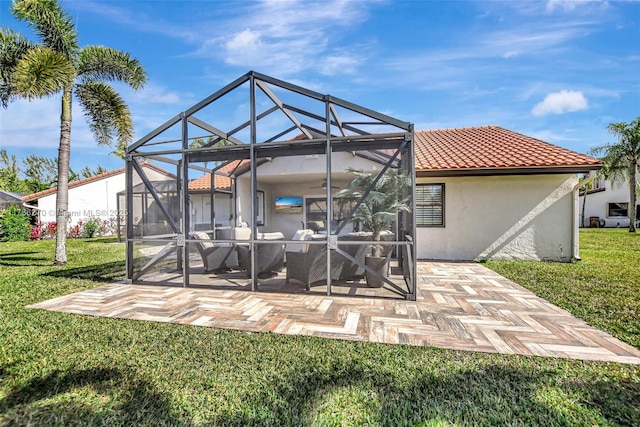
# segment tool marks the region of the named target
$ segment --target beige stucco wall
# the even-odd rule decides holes
[[[572,188],[577,182],[577,175],[547,175],[436,178],[418,178],[417,183],[445,183],[445,227],[418,227],[417,232],[417,255],[419,259],[470,260],[503,259],[570,261],[572,256],[572,223],[576,215]]]
[[[324,155],[316,156],[294,156],[277,158],[270,162],[259,166],[257,175],[258,189],[265,192],[265,224],[257,229],[262,232],[280,231],[288,238],[292,237],[297,230],[301,228],[304,220],[304,212],[299,214],[284,214],[275,212],[275,198],[295,196],[303,197],[322,197],[326,195],[326,189],[319,188],[326,173],[326,159]],[[345,171],[349,168],[375,171],[381,169],[381,165],[348,153],[333,153],[332,158],[332,172],[333,180],[332,185],[344,189],[353,177]],[[251,213],[250,208],[250,182],[248,173],[237,179],[237,188],[238,198],[237,205],[239,221],[250,223]],[[333,189],[331,193],[335,194],[340,189]],[[349,232],[352,228],[345,228],[343,232]],[[276,177],[279,182],[270,182]]]

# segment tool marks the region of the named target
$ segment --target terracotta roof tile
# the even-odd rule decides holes
[[[208,173],[196,179],[189,182],[189,189],[194,191],[199,190],[209,190],[211,187],[211,173]],[[215,189],[230,189],[231,185],[231,179],[228,177],[217,175],[215,175]]]
[[[200,190],[209,190],[211,187],[211,173],[208,173],[200,177],[189,182],[189,190],[195,191]],[[215,188],[220,190],[231,189],[231,178],[220,175],[215,175]],[[246,160],[235,160],[237,161],[232,161],[220,168],[219,171],[223,173],[233,173],[234,170],[243,163],[246,163]]]
[[[601,164],[597,159],[549,143],[496,126],[477,127],[420,131],[415,132],[416,171],[425,171],[459,169],[479,169],[545,167],[580,166],[597,166]]]

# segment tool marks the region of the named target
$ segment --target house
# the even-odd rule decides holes
[[[68,227],[73,227],[80,221],[97,218],[103,221],[115,222],[119,217],[123,217],[126,209],[124,201],[117,196],[125,191],[125,168],[121,168],[69,183],[68,196]],[[44,223],[56,221],[56,196],[57,186],[49,189],[21,197],[25,206],[35,209],[38,213],[38,220]],[[161,182],[176,179],[173,175],[149,162],[145,162],[142,166],[150,179],[154,182]]]
[[[496,126],[416,132],[412,124],[329,95],[326,95],[251,71],[169,120],[127,148],[128,189],[136,189],[136,179],[142,184],[141,193],[155,193],[141,165],[148,160],[179,168],[170,198],[155,197],[167,226],[136,232],[136,200],[128,201],[127,278],[131,283],[162,282],[167,274],[185,287],[202,279],[203,284],[219,279],[218,285],[255,290],[260,286],[282,286],[268,281],[281,273],[287,259],[317,267],[317,277],[303,279],[308,290],[311,283],[325,283],[327,294],[359,292],[356,280],[364,272],[384,281],[384,291],[408,299],[416,299],[417,259],[472,260],[503,259],[569,261],[578,257],[578,176],[602,166],[596,159]],[[389,206],[373,219],[358,214],[374,211],[374,202],[388,199],[401,200],[402,210]],[[339,192],[350,187],[356,170],[365,175],[367,184],[347,198]],[[249,276],[249,283],[224,276],[229,269]],[[205,272],[189,256],[198,246]],[[304,256],[286,255],[289,247],[303,247]],[[401,180],[401,188],[377,187],[390,180]],[[191,147],[194,138],[209,138],[205,146]],[[300,236],[311,230],[311,242],[300,245]],[[333,291],[333,281],[353,284]],[[376,258],[383,258],[375,269],[369,262]],[[149,251],[149,241],[156,243],[156,252]],[[218,192],[229,200],[219,201]],[[292,269],[286,268],[286,283]]]
[[[628,209],[630,197],[629,190],[629,180],[625,178],[624,182],[615,183],[602,177],[596,177],[592,172],[592,189],[588,190],[585,196],[585,192],[580,192],[581,227],[614,227],[629,228],[629,220]],[[636,221],[640,221],[640,205],[638,203],[636,211]]]
[[[578,174],[601,168],[598,160],[498,126],[485,126],[453,129],[415,131],[417,258],[422,259],[455,260],[477,260],[500,259],[568,261],[578,257],[575,235],[579,212],[576,202]],[[310,221],[326,219],[322,208],[326,209],[326,184],[323,188],[324,157],[319,156],[303,156],[300,161],[293,162],[287,158],[276,158],[258,166],[259,183],[258,188],[260,217],[259,230],[277,230],[290,236]],[[363,158],[342,154],[333,158],[333,193],[347,185],[350,179],[347,167],[367,170],[375,168],[376,164]],[[282,214],[277,212],[275,199],[301,196],[302,208],[296,213]],[[248,194],[249,180],[246,171],[237,175],[239,194]],[[240,195],[236,207],[240,223],[251,200]],[[205,193],[210,189],[210,173],[197,180],[199,190]],[[222,191],[229,189],[229,180],[215,184]],[[225,215],[234,216],[225,204]],[[339,217],[340,213],[337,209],[334,214]]]
[[[190,180],[188,185],[192,230],[205,230],[213,228],[211,224],[219,226],[229,226],[233,218],[233,209],[232,180],[228,177],[210,173],[206,173],[197,178]],[[223,171],[230,171],[234,164],[230,164],[220,169]],[[215,188],[215,193],[212,193],[211,188]],[[212,176],[215,181],[212,186]],[[211,209],[212,203],[215,209]]]

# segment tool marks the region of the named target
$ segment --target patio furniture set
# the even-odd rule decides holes
[[[284,243],[285,237],[281,232],[258,233],[255,239],[256,257],[255,273],[264,278],[272,276],[286,269],[286,284],[293,280],[303,283],[308,291],[313,284],[324,284],[327,280],[327,235],[316,233],[312,228],[296,231],[291,240],[302,243]],[[212,272],[244,271],[250,275],[252,254],[249,242],[251,235],[251,229],[247,227],[232,227],[215,231],[215,242],[209,232],[201,231],[194,233],[195,245],[202,259],[205,271]],[[355,262],[331,249],[331,271],[329,276],[331,280],[341,282],[362,280],[365,276],[365,270],[362,266],[365,262],[365,257],[371,253],[371,245],[363,242],[371,242],[372,232],[352,232],[338,237],[338,247],[360,263]],[[393,244],[384,247],[382,256],[385,258],[387,267],[394,248]],[[382,240],[391,241],[395,235],[390,232],[381,236]]]

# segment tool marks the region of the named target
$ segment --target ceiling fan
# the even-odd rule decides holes
[[[319,188],[326,189],[327,187],[327,180],[325,179],[321,182],[323,183],[319,186],[314,186],[309,188]],[[334,189],[339,189],[340,187],[332,185],[331,188]]]

